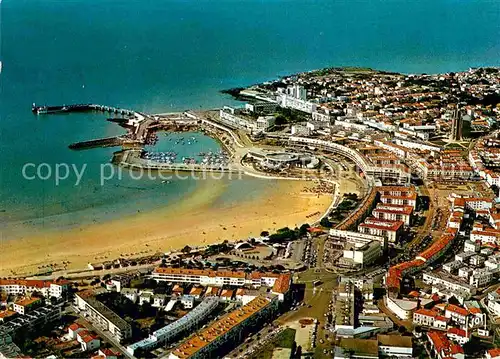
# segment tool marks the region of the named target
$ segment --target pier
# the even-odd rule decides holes
[[[38,106],[33,102],[32,108],[32,112],[37,115],[48,114],[64,113],[79,112],[105,112],[119,114],[124,115],[133,116],[137,113],[131,110],[118,108],[110,106],[95,104],[74,104],[68,105],[46,106]]]
[[[71,144],[68,147],[73,150],[81,150],[100,147],[110,147],[121,146],[124,144],[125,138],[121,137],[110,137],[106,138],[96,139],[92,140],[79,142]]]

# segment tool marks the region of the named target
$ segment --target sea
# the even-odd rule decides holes
[[[7,239],[22,237],[28,233],[92,224],[176,204],[196,189],[199,183],[194,180],[175,180],[167,185],[159,180],[112,176],[102,184],[102,171],[113,169],[108,164],[116,148],[103,148],[74,152],[67,147],[72,142],[117,135],[125,131],[107,120],[104,114],[81,114],[36,116],[31,113],[31,103],[54,105],[80,103],[97,103],[153,113],[215,108],[239,104],[219,90],[253,84],[297,72],[332,66],[358,66],[408,73],[434,73],[466,70],[471,67],[500,65],[500,0],[140,0],[2,0],[0,4],[0,60],[2,65],[0,79],[0,238]],[[229,182],[219,201],[240,201],[255,195],[266,186],[265,181],[254,179]],[[200,136],[191,153],[199,152],[201,148],[219,149],[212,139]],[[55,181],[55,170],[63,171],[64,163],[70,168],[67,179]],[[78,184],[78,172],[83,173]]]

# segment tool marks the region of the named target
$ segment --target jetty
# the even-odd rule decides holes
[[[110,106],[95,104],[74,104],[68,105],[46,106],[37,106],[35,102],[32,105],[32,112],[37,115],[48,114],[64,113],[79,112],[105,112],[132,116],[136,114],[136,112],[131,110],[114,107]]]
[[[79,142],[71,144],[67,147],[74,150],[81,150],[100,147],[110,147],[121,146],[125,143],[125,138],[119,136],[115,137],[112,137],[97,139],[86,141]]]

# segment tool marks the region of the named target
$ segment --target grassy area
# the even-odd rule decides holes
[[[295,329],[287,328],[281,333],[271,342],[267,345],[263,347],[260,351],[253,356],[253,358],[258,359],[268,359],[272,358],[274,349],[277,348],[281,348],[292,349],[294,344],[296,331]]]
[[[276,348],[277,347],[286,348],[292,348],[294,343],[295,339],[296,330],[291,328],[287,328],[279,335],[275,343]]]

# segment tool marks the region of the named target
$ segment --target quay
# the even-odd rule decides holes
[[[122,150],[124,151],[119,151],[114,154],[112,162],[120,166],[133,169],[172,172],[210,172],[233,173],[237,173],[241,170],[235,166],[227,165],[190,164],[180,163],[159,163],[141,158],[141,150]]]

